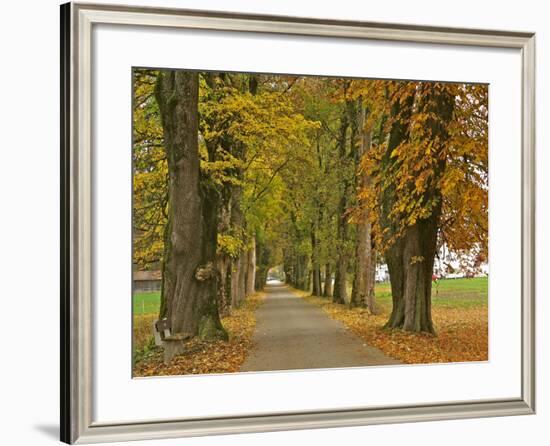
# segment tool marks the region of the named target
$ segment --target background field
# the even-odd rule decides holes
[[[435,308],[466,308],[487,305],[488,297],[488,277],[480,277],[478,278],[469,278],[441,280],[433,284],[432,303]],[[160,304],[160,292],[146,292],[138,293],[133,296],[133,310],[135,315],[158,313]],[[391,291],[390,284],[386,282],[384,283],[377,283],[375,287],[377,302],[381,308],[391,310]]]

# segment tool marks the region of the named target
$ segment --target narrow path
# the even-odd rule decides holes
[[[345,328],[341,322],[329,318],[322,309],[300,298],[290,291],[286,285],[278,283],[268,285],[265,290],[267,294],[265,302],[257,312],[257,323],[254,337],[255,347],[241,367],[241,371],[259,371],[322,368],[398,364],[399,361],[389,357],[378,349],[367,345],[358,337]]]

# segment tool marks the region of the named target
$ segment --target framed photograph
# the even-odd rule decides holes
[[[465,418],[534,414],[535,410],[534,273],[535,34],[506,30],[459,29],[189,10],[69,3],[61,6],[61,438],[69,444]]]

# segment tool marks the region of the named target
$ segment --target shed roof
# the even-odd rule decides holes
[[[133,274],[133,280],[136,281],[146,281],[161,280],[162,275],[161,271],[157,270],[153,271],[134,271]]]

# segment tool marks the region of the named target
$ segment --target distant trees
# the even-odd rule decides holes
[[[478,85],[222,73],[134,70],[134,263],[141,268],[163,265],[162,317],[170,318],[173,330],[191,335],[225,337],[219,316],[228,313],[252,292],[263,288],[270,268],[281,264],[288,284],[376,314],[374,280],[377,262],[388,264],[392,288],[393,308],[387,327],[416,331],[435,332],[431,318],[431,278],[435,254],[442,244],[458,252],[474,248],[486,259],[487,237],[487,87]]]

